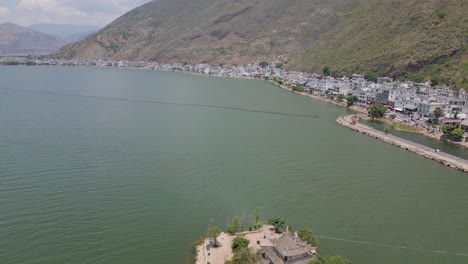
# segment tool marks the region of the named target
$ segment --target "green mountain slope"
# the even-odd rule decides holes
[[[360,72],[404,78],[411,77],[420,80],[428,79],[467,87],[467,19],[463,15],[467,13],[467,0],[274,0],[155,0],[131,11],[119,18],[102,30],[82,41],[63,48],[55,57],[86,59],[93,58],[107,58],[172,62],[239,64],[263,60],[274,60],[285,61],[288,68],[320,72],[324,66],[330,66],[337,75]]]
[[[388,1],[368,0],[363,2],[351,12],[347,14],[345,18],[329,32],[316,41],[312,46],[294,60],[290,67],[308,70],[321,68],[328,65],[340,74],[348,74],[354,72],[365,72],[369,74],[384,75],[414,79],[418,81],[432,80],[439,83],[446,83],[462,87],[468,87],[468,18],[467,14],[468,2],[464,0],[424,0]]]

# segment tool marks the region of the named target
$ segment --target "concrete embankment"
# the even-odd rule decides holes
[[[466,173],[468,173],[468,160],[465,160],[446,153],[440,152],[436,150],[417,143],[406,140],[390,135],[389,135],[358,122],[360,116],[351,115],[346,116],[342,116],[337,119],[337,123],[343,126],[351,129],[365,135],[378,139],[382,141],[401,148],[418,154],[429,159],[431,159],[450,167]]]

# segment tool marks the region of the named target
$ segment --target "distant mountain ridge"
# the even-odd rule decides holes
[[[182,0],[154,0],[125,14],[103,29],[81,41],[62,48],[54,57],[83,59],[102,58],[172,62],[241,64],[254,61],[273,60],[284,62],[288,69],[320,72],[323,67],[328,66],[338,75],[360,72],[370,75],[389,75],[393,77],[427,80],[464,87],[468,86],[468,68],[467,37],[468,20],[465,16],[468,6],[465,0],[395,0],[389,1],[371,0]]]
[[[58,37],[50,35],[17,25],[9,23],[0,24],[0,53],[13,53],[16,51],[26,50],[33,51],[35,50],[48,51],[52,52],[57,50],[65,44],[62,39]]]
[[[66,43],[70,43],[81,40],[90,35],[98,31],[101,28],[97,26],[78,25],[68,24],[35,24],[28,27],[31,29],[51,35],[57,36],[63,39]]]

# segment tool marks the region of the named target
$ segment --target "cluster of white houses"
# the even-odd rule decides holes
[[[431,86],[431,82],[421,83],[416,83],[409,81],[404,82],[396,81],[388,77],[380,77],[375,81],[366,80],[364,75],[354,74],[350,77],[335,78],[316,74],[283,70],[278,64],[272,63],[260,65],[253,63],[247,65],[215,66],[204,64],[191,65],[186,63],[164,64],[155,62],[111,60],[68,60],[36,59],[37,64],[42,65],[101,67],[130,68],[139,68],[155,70],[168,70],[229,77],[254,78],[276,78],[286,83],[303,86],[306,92],[310,92],[319,95],[355,95],[358,99],[358,103],[365,105],[379,103],[394,111],[404,113],[416,113],[424,117],[431,117],[435,109],[439,107],[444,110],[446,119],[467,119],[468,111],[468,92],[464,90],[456,91],[447,86]],[[24,63],[27,58],[15,58]]]

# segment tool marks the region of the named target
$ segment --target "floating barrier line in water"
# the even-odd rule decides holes
[[[379,243],[370,242],[364,241],[352,240],[348,239],[331,237],[323,236],[317,236],[319,235],[315,236],[322,239],[326,239],[338,241],[349,242],[362,244],[371,245],[401,249],[419,251],[442,254],[452,255],[463,256],[468,257],[468,253],[460,253],[445,251],[440,250],[436,250],[420,248],[407,247],[403,246],[394,245]]]
[[[26,90],[20,89],[0,88],[0,90],[5,90],[10,91],[30,93],[48,94],[65,95],[63,96],[77,97],[92,98],[108,100],[123,101],[135,102],[156,104],[165,105],[193,106],[194,107],[205,107],[222,109],[240,111],[249,112],[270,114],[288,116],[302,117],[313,118],[319,118],[319,115],[294,114],[260,110],[231,107],[214,105],[202,104],[185,103],[171,102],[166,102],[138,99],[119,98],[111,97],[105,97],[89,95],[84,95],[64,93],[61,92],[43,91]]]

